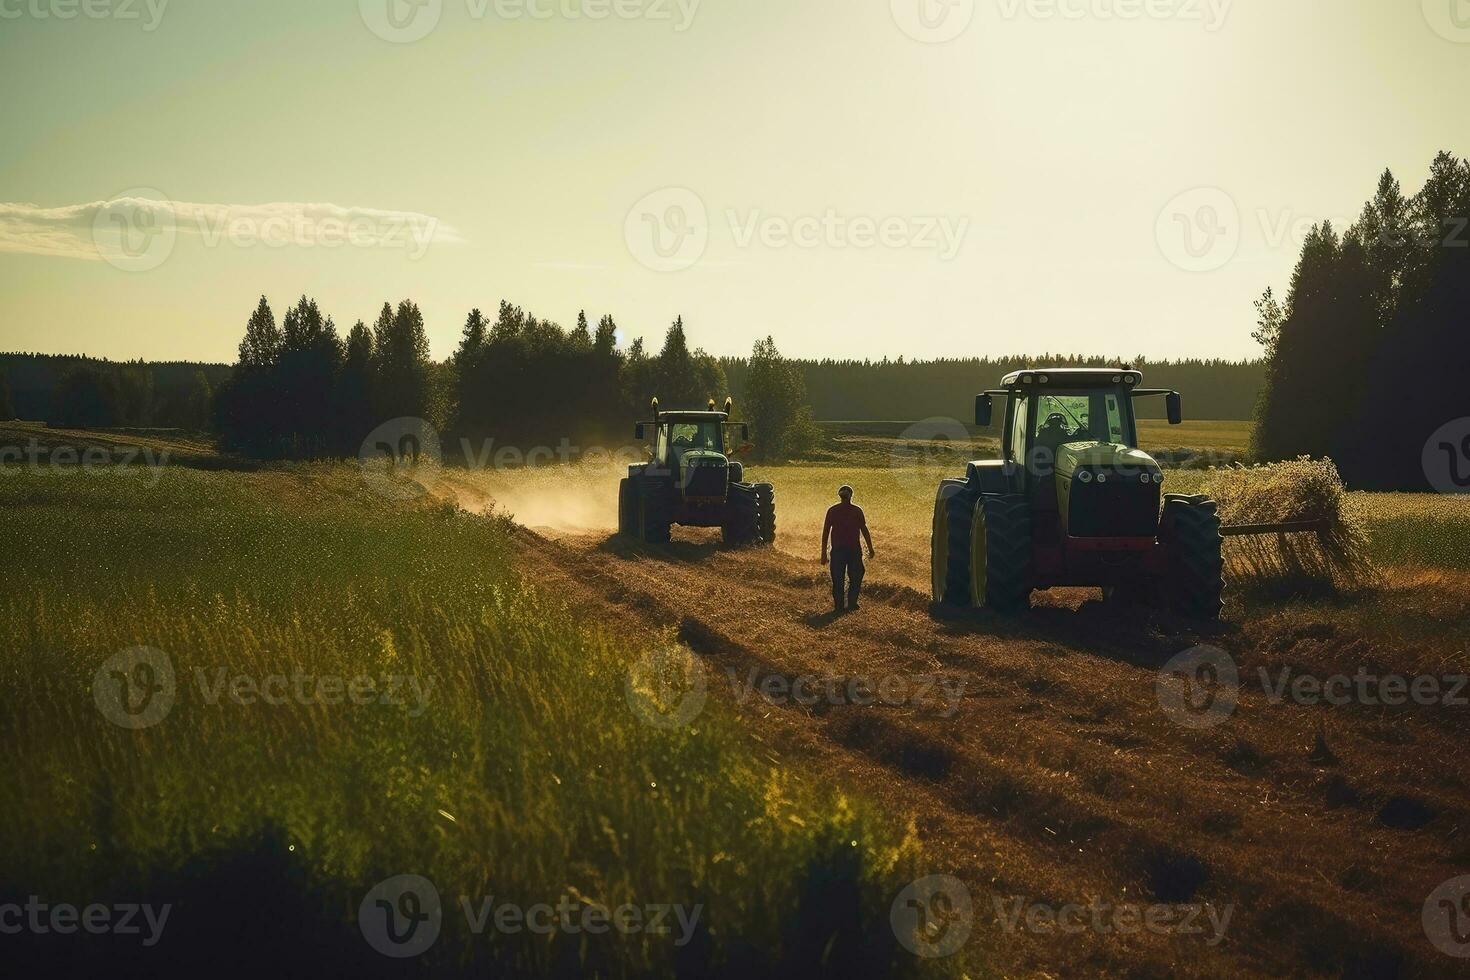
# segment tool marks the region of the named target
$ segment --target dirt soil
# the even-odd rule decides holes
[[[1218,627],[1103,606],[1096,590],[1070,589],[1040,594],[1030,615],[942,614],[930,608],[926,539],[881,540],[860,611],[836,617],[815,542],[783,541],[782,549],[727,550],[715,535],[678,529],[673,545],[652,549],[600,532],[522,531],[524,571],[615,631],[677,627],[678,638],[706,663],[711,695],[731,702],[775,763],[860,792],[896,815],[911,815],[937,873],[964,880],[975,900],[970,952],[1005,975],[1231,976],[1241,974],[1451,975],[1459,964],[1431,946],[1420,920],[1427,896],[1445,880],[1470,870],[1470,793],[1459,765],[1467,709],[1309,705],[1269,701],[1258,669],[1353,673],[1358,664],[1423,662],[1376,643],[1372,660],[1340,617],[1283,610],[1243,616],[1236,602]],[[1242,667],[1238,709],[1211,729],[1179,725],[1160,708],[1159,669],[1174,656],[1202,642],[1227,650]],[[1066,932],[1011,915],[1021,897],[1026,905],[1195,906],[1193,931],[1118,929],[1108,913]],[[1403,587],[1449,605],[1435,615],[1464,617],[1467,583],[1437,581]],[[835,681],[820,697],[792,698],[782,685],[802,676]],[[886,678],[890,686],[874,705],[864,695]]]

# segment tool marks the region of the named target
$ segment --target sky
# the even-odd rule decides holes
[[[1436,152],[1470,153],[1470,0],[227,0],[0,0],[0,349],[159,360],[233,361],[245,322],[262,293],[280,310],[307,293],[343,328],[407,297],[423,308],[435,358],[452,354],[467,312],[509,301],[565,325],[613,313],[625,343],[644,335],[656,347],[672,319],[682,315],[692,343],[716,354],[741,354],[769,333],[788,356],[917,358],[1051,352],[1233,358],[1255,357],[1253,300],[1268,286],[1285,291],[1302,237],[1314,221],[1354,219],[1386,167],[1417,191]]]

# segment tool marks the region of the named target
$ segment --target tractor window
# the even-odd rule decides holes
[[[1123,444],[1127,442],[1125,435],[1125,422],[1119,393],[1108,390],[1083,392],[1051,392],[1038,396],[1035,432],[1036,444],[1055,448],[1067,442],[1093,441]]]
[[[1015,399],[1015,416],[1012,424],[1011,447],[1008,458],[1013,461],[1019,461],[1023,458],[1027,445],[1027,437],[1029,432],[1027,423],[1029,402],[1024,397]]]
[[[675,423],[670,426],[670,435],[672,450],[678,455],[691,450],[722,451],[722,438],[721,427],[718,422],[702,422],[700,423]]]

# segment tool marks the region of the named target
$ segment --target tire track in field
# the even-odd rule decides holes
[[[831,617],[824,569],[773,550],[730,551],[706,541],[645,549],[602,534],[542,536],[524,530],[519,539],[524,562],[535,579],[554,582],[574,603],[625,623],[630,615],[652,627],[670,626],[723,677],[757,685],[767,678],[880,676],[949,673],[967,683],[961,711],[946,719],[931,700],[903,706],[782,705],[727,692],[761,742],[777,744],[840,785],[854,785],[892,811],[913,813],[930,852],[973,887],[977,902],[977,933],[997,960],[1020,969],[1156,970],[1194,975],[1314,970],[1341,972],[1358,963],[1386,972],[1431,972],[1412,896],[1427,894],[1424,846],[1404,847],[1358,813],[1329,806],[1306,759],[1290,759],[1291,728],[1243,709],[1225,732],[1191,732],[1164,720],[1155,700],[1155,670],[1173,654],[1205,638],[1227,646],[1241,639],[1233,630],[1202,638],[1186,624],[1126,622],[1076,592],[1060,592],[1022,621],[985,616],[933,618],[918,583],[873,575],[861,613]],[[1000,935],[989,902],[990,894],[1051,902],[1205,902],[1236,907],[1227,941],[1212,950],[1198,937]],[[1343,860],[1361,849],[1371,834],[1365,865]]]

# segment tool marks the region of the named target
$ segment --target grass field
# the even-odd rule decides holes
[[[916,851],[902,824],[781,770],[712,703],[691,728],[663,730],[633,710],[629,669],[659,638],[621,635],[617,623],[584,623],[516,573],[508,559],[514,529],[503,519],[470,515],[451,505],[392,506],[366,490],[355,466],[218,474],[168,467],[154,483],[129,470],[8,472],[0,481],[0,502],[7,514],[3,593],[0,732],[10,757],[0,776],[8,817],[0,826],[1,900],[35,894],[84,905],[101,897],[175,904],[170,961],[212,962],[225,942],[233,965],[255,961],[238,937],[258,934],[263,956],[296,935],[315,958],[291,970],[337,976],[383,969],[357,932],[356,905],[377,881],[403,874],[426,875],[443,896],[445,937],[423,960],[437,972],[653,974],[757,971],[781,961],[892,962],[894,969],[930,966],[897,950],[885,918],[895,882],[911,880]],[[580,907],[669,904],[703,908],[692,936],[469,935],[456,896],[489,896],[523,905],[569,901]],[[137,646],[162,651],[176,680],[170,710],[152,726],[133,731],[109,722],[94,701],[101,666]],[[36,942],[37,963],[150,970],[149,949]],[[256,700],[249,686],[297,678],[371,679],[373,693],[356,704],[311,680],[277,705]]]
[[[984,974],[997,957],[1026,973],[1060,954],[978,937],[954,960],[918,959],[897,946],[887,915],[896,892],[937,865],[907,797],[940,785],[933,767],[952,767],[979,811],[991,858],[969,866],[968,839],[946,842],[983,902],[987,864],[1064,897],[1074,876],[1117,894],[1137,887],[1137,856],[1186,847],[1243,882],[1256,852],[1154,835],[1157,799],[1114,813],[1112,797],[1054,795],[1084,757],[1131,784],[1131,758],[1114,750],[1148,733],[1150,759],[1184,747],[1147,709],[1154,649],[1175,650],[1169,624],[1124,628],[1071,595],[1041,597],[1033,625],[952,624],[927,613],[928,540],[935,486],[960,472],[972,449],[853,434],[848,459],[750,469],[778,486],[780,553],[726,554],[688,530],[665,556],[610,546],[620,472],[611,467],[431,473],[418,501],[389,501],[352,465],[275,466],[245,473],[170,466],[11,466],[0,469],[0,505],[6,509],[0,732],[12,755],[0,778],[9,818],[0,825],[1,903],[35,894],[83,905],[92,900],[172,903],[171,941],[162,954],[111,940],[88,946],[33,937],[13,961],[54,970],[149,972],[163,955],[205,968],[226,948],[235,963],[266,971],[278,946],[311,951],[295,973],[379,975],[387,963],[363,943],[357,907],[376,883],[405,874],[429,877],[444,900],[444,937],[419,963],[443,974],[747,975],[757,972]],[[1327,673],[1368,663],[1462,672],[1470,500],[1429,495],[1349,494],[1386,578],[1347,596],[1231,596],[1225,634],[1245,669],[1291,664]],[[783,728],[763,706],[729,706],[714,690],[690,726],[666,728],[648,720],[680,704],[679,659],[648,661],[649,650],[694,647],[703,655],[768,658],[787,671],[920,670],[971,664],[984,698],[1012,696],[1034,739],[985,708],[918,732],[866,712],[805,716]],[[1457,819],[1461,786],[1397,761],[1404,717],[1334,716],[1333,732],[1361,811],[1401,797],[1427,801],[1442,822]],[[882,606],[832,632],[807,607],[824,601],[820,521],[841,483],[853,483],[873,525],[880,556],[870,568]],[[461,898],[593,908],[669,905],[700,912],[686,934],[476,933],[457,907]],[[140,731],[119,726],[101,708],[120,654],[142,647],[160,652],[175,680],[167,712]],[[1297,751],[1315,723],[1300,713],[1272,722],[1249,712],[1249,746],[1278,768],[1295,812],[1320,804]],[[776,747],[811,723],[857,755],[864,778],[841,780],[790,762]],[[1394,887],[1411,893],[1424,866],[1437,873],[1432,840],[1402,838],[1407,851],[1345,856],[1334,877],[1391,876],[1394,862],[1418,861]],[[1128,850],[1091,849],[1081,867],[1030,849],[1055,825],[1114,827]],[[1249,884],[1277,896],[1246,915],[1244,956],[1266,959],[1273,904],[1303,887],[1270,879]],[[1211,807],[1232,809],[1238,771],[1229,747],[1200,746],[1227,759],[1226,791],[1205,778]],[[1347,942],[1354,913],[1331,911],[1345,896],[1312,899],[1328,933]],[[1001,819],[1018,837],[999,842],[990,802],[1010,795],[1041,809]],[[1105,946],[1077,950],[1073,966],[1127,963],[1136,951]],[[759,588],[738,579],[758,568],[781,588],[790,608],[768,611]],[[264,704],[252,688],[306,677],[307,693]],[[1342,847],[1312,836],[1312,818],[1288,828],[1326,864]],[[1412,718],[1424,746],[1458,729],[1451,717]],[[1166,490],[1197,492],[1209,473],[1170,469]],[[1093,652],[1084,634],[1099,625],[1118,634]],[[343,698],[357,678],[372,684],[361,704]],[[929,803],[925,819],[973,820]],[[1094,745],[1096,718],[1121,727]],[[727,622],[722,589],[745,607]],[[239,946],[239,934],[269,937],[258,950]],[[678,582],[684,591],[673,610],[659,604]],[[1302,940],[1296,966],[1322,955]],[[728,577],[699,586],[717,562]],[[1251,825],[1272,833],[1252,802]],[[521,528],[555,528],[545,540]]]

